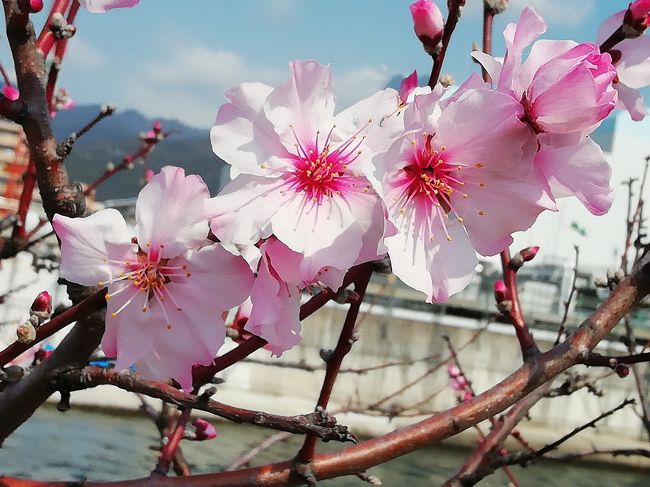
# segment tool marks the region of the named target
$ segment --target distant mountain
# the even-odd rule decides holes
[[[160,142],[147,158],[147,167],[156,170],[165,165],[171,164],[183,167],[188,173],[201,175],[208,185],[213,196],[226,183],[228,166],[213,153],[210,144],[208,127],[204,130],[190,127],[175,119],[151,119],[134,110],[119,111],[100,122],[92,130],[77,141],[71,154],[65,163],[73,180],[84,182],[91,182],[104,172],[108,161],[118,165],[124,156],[137,150],[139,146],[139,133],[148,131],[156,120],[160,120],[164,131],[173,131],[172,135]],[[136,196],[143,185],[143,170],[137,163],[133,170],[118,173],[100,186],[97,191],[97,200],[103,200]],[[53,128],[58,141],[62,141],[72,132],[77,131],[96,116],[100,109],[100,105],[83,105],[57,114],[53,121]]]

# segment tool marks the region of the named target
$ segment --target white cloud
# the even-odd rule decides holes
[[[516,21],[522,9],[529,6],[535,8],[545,19],[549,25],[577,26],[584,22],[594,11],[596,6],[596,0],[511,0],[510,5],[505,14],[509,21]],[[464,13],[471,15],[478,15],[482,14],[482,2],[468,2],[466,7]]]
[[[223,91],[245,81],[259,81],[275,86],[288,78],[288,69],[284,64],[271,67],[254,64],[234,52],[210,48],[196,44],[191,46],[178,46],[171,48],[166,57],[156,56],[141,66],[138,71],[123,82],[121,106],[132,107],[150,116],[174,117],[197,127],[209,127],[213,121],[219,105],[224,102]],[[339,110],[383,88],[391,77],[387,67],[366,66],[349,71],[335,72],[334,84]]]
[[[375,92],[384,88],[389,80],[392,76],[386,66],[382,66],[378,69],[373,67],[364,67],[356,69],[352,71],[344,72],[334,76],[334,89],[337,96],[337,105],[339,109],[344,108]]]
[[[568,26],[580,25],[593,13],[597,0],[512,0],[513,13],[519,15],[520,11],[527,6],[534,7],[545,19],[550,24],[554,24]]]
[[[71,68],[90,69],[96,69],[101,67],[106,64],[106,57],[100,49],[84,40],[85,39],[75,37],[74,42],[69,43],[69,50],[66,56],[65,64]]]

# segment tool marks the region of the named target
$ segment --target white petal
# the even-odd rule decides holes
[[[185,171],[181,168],[166,166],[161,169],[141,191],[136,202],[136,231],[139,245],[144,250],[149,243],[154,251],[161,247],[162,258],[172,258],[205,242],[208,234],[208,220],[203,214],[204,201],[209,197],[209,191],[201,178],[195,175],[185,176]]]
[[[60,270],[61,276],[68,280],[79,284],[95,286],[101,281],[108,281],[124,270],[122,266],[113,264],[109,260],[124,260],[129,256],[133,257],[132,247],[125,220],[116,209],[106,209],[84,218],[71,218],[56,214],[53,220],[53,227],[61,241],[61,252],[62,256]]]

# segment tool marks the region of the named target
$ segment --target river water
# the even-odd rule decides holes
[[[143,477],[147,475],[155,464],[157,456],[158,435],[154,425],[147,417],[113,415],[75,410],[63,413],[46,408],[41,410],[7,440],[0,452],[0,470],[1,474],[44,480],[114,480]],[[571,463],[543,462],[526,469],[515,467],[513,471],[523,487],[548,487],[552,486],[573,487],[650,487],[650,472],[630,468],[600,467],[590,463]],[[424,487],[441,485],[458,467],[468,451],[442,446],[404,456],[369,471],[380,478],[385,487]],[[222,469],[273,432],[254,427],[217,423],[219,438],[205,442],[182,442],[184,452],[195,473],[213,472]],[[283,460],[293,455],[301,440],[294,438],[287,443],[280,443],[257,457],[256,464]],[[325,481],[318,484],[330,487],[362,487],[366,484],[353,476]],[[504,474],[497,473],[478,484],[484,487],[508,485]],[[324,444],[325,449],[338,446]]]

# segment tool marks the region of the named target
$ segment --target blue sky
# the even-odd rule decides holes
[[[405,75],[416,69],[424,76],[428,75],[430,62],[413,33],[407,1],[387,0],[184,0],[142,0],[137,8],[112,11],[104,15],[81,12],[76,22],[78,29],[61,74],[61,85],[67,87],[79,103],[112,102],[120,108],[136,108],[151,116],[175,117],[195,126],[208,128],[223,98],[224,90],[243,81],[264,81],[271,84],[281,83],[287,76],[287,64],[290,60],[313,58],[333,66],[338,97],[343,107],[381,88],[396,75]],[[513,0],[511,10],[496,21],[495,52],[502,52],[501,29],[517,16],[522,6],[532,4],[538,7],[549,23],[548,38],[572,38],[579,41],[593,40],[599,22],[615,11],[625,8],[628,0]],[[475,68],[469,56],[472,41],[480,41],[480,0],[467,0],[467,7],[455,35],[444,71],[461,81]],[[2,60],[10,64],[9,55],[3,45]],[[45,14],[41,13],[35,20],[42,22]]]

